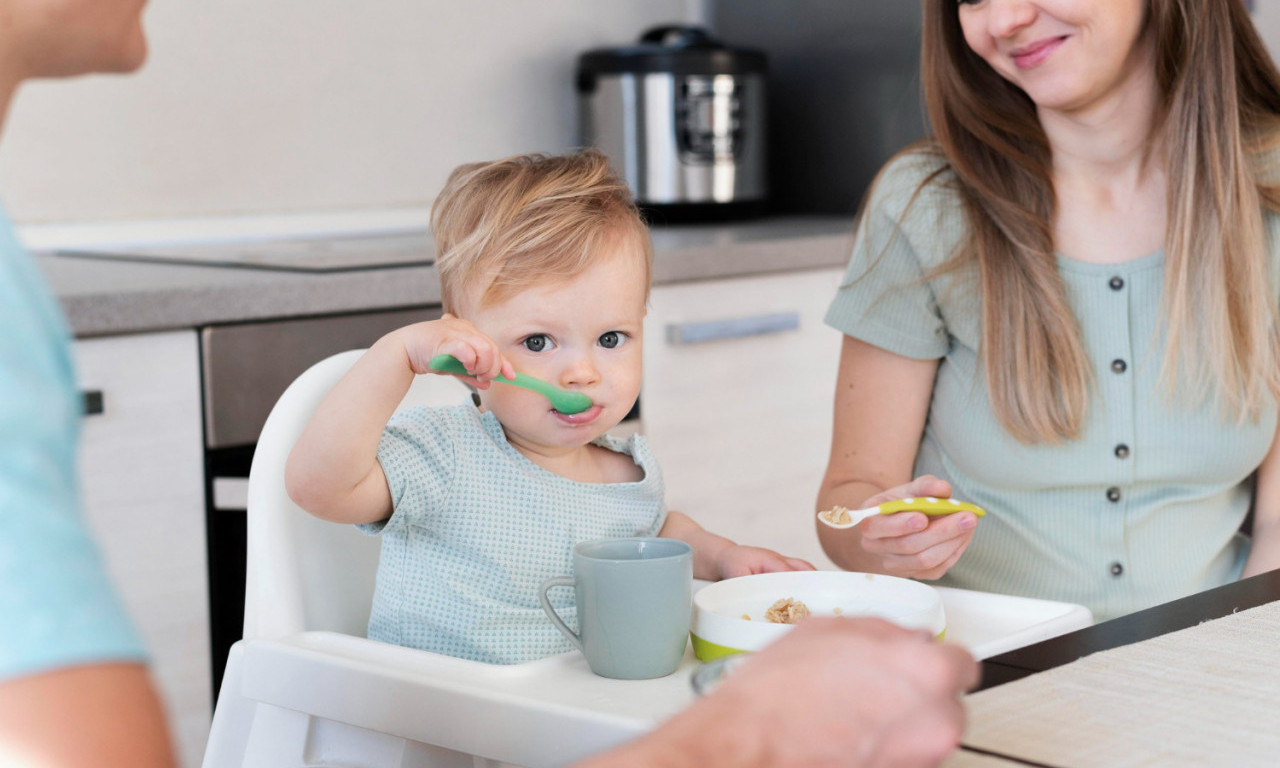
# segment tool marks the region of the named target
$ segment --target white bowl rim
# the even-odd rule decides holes
[[[704,641],[740,650],[758,650],[790,630],[793,625],[772,623],[764,619],[764,611],[778,599],[790,597],[803,601],[817,615],[834,615],[832,608],[833,593],[843,616],[878,616],[908,628],[928,629],[939,635],[946,627],[940,594],[931,586],[905,578],[848,571],[795,571],[744,576],[713,583],[696,592],[694,598],[693,633]],[[752,616],[751,621],[741,618],[744,611]]]

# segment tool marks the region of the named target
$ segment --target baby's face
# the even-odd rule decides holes
[[[634,243],[623,242],[609,246],[613,252],[569,282],[551,282],[522,290],[505,301],[480,308],[468,307],[465,317],[493,339],[518,372],[536,377],[564,389],[588,394],[595,405],[583,413],[568,415],[555,411],[544,397],[524,389],[497,383],[479,394],[482,402],[501,422],[509,440],[519,449],[554,452],[583,446],[619,423],[637,399],[641,383],[643,323],[646,291],[643,255]]]

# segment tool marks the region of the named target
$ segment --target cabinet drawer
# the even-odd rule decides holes
[[[164,700],[183,766],[200,764],[211,716],[211,690],[203,462],[197,339],[194,331],[81,340],[74,345],[80,385],[97,407],[86,412],[80,449],[80,468],[86,517],[104,553],[109,571],[146,643],[152,659],[151,671]]]
[[[707,528],[745,543],[772,547],[826,565],[813,530],[813,506],[829,453],[833,398],[841,335],[821,322],[827,306],[836,289],[842,270],[832,269],[655,287],[646,324],[645,369],[642,397],[644,429],[663,468],[670,508],[687,512]]]

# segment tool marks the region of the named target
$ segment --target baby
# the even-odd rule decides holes
[[[606,434],[630,411],[640,392],[643,323],[650,284],[650,238],[623,182],[610,172],[605,156],[590,150],[566,156],[531,155],[460,167],[452,174],[432,211],[444,317],[398,329],[377,341],[322,402],[291,453],[285,474],[289,493],[300,506],[325,520],[359,524],[364,531],[384,535],[368,637],[486,663],[520,663],[573,649],[541,610],[537,588],[548,577],[571,572],[573,544],[589,539],[654,535],[687,541],[694,549],[694,576],[712,580],[754,573],[813,568],[809,563],[712,535],[682,513],[665,510],[661,471],[642,436],[620,438]],[[480,400],[445,408],[396,408],[416,375],[432,373],[427,362],[445,352],[464,364]],[[518,371],[590,397],[593,406],[573,415],[558,412],[539,394],[492,380]],[[573,622],[572,592],[557,589],[557,610]]]

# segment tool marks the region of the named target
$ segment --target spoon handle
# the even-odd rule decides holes
[[[579,413],[592,407],[592,400],[585,394],[563,390],[540,379],[517,372],[513,380],[501,375],[497,376],[494,380],[531,390],[547,398],[556,409],[567,414]],[[470,375],[463,364],[452,355],[440,354],[430,360],[427,367],[438,372],[460,375]]]
[[[928,497],[924,498],[910,498],[894,500],[872,507],[856,510],[842,510],[848,519],[842,522],[835,522],[837,510],[825,510],[817,514],[819,520],[830,527],[840,529],[851,528],[867,518],[880,514],[892,514],[904,511],[916,511],[932,516],[946,515],[964,511],[972,512],[977,517],[985,516],[985,510],[971,503],[960,501],[952,498],[942,499]]]
[[[457,358],[447,354],[441,354],[434,357],[429,361],[428,366],[431,370],[444,373],[467,376],[471,375]],[[517,373],[514,380],[508,378],[503,375],[499,374],[494,380],[527,388],[545,394],[538,386],[549,387],[545,382],[523,374]]]
[[[953,498],[940,499],[931,497],[925,498],[908,498],[884,502],[873,509],[878,509],[880,514],[891,514],[903,511],[917,511],[929,515],[945,515],[963,511],[973,512],[976,516],[981,517],[985,515],[985,510],[971,503],[963,502]]]

